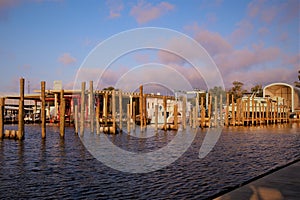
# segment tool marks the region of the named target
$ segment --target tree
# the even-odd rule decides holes
[[[106,90],[110,91],[115,90],[114,87],[110,86],[107,88],[102,89],[105,90]]]
[[[262,85],[260,84],[259,84],[255,85],[255,86],[251,88],[251,93],[256,93],[256,96],[261,97],[263,97],[263,92]]]
[[[238,81],[234,81],[233,83],[233,87],[228,91],[230,95],[233,95],[234,96],[234,100],[235,100],[242,97],[244,93],[247,93],[247,90],[243,89],[243,85],[244,85],[243,83]]]
[[[222,94],[223,103],[224,102],[226,98],[226,94],[225,90],[223,90],[221,86],[217,87],[216,85],[215,87],[209,90],[209,92],[213,97],[216,96],[217,96],[219,99]],[[214,102],[214,99],[213,100]]]

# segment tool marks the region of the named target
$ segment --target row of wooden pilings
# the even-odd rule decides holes
[[[256,102],[254,98],[247,97],[247,100],[241,98],[234,101],[233,96],[226,95],[226,102],[224,107],[222,95],[218,98],[218,96],[208,95],[208,102],[205,107],[205,99],[198,94],[194,101],[194,106],[190,108],[186,109],[187,101],[186,95],[181,97],[182,104],[181,123],[182,129],[185,129],[188,121],[191,128],[204,127],[228,126],[231,125],[235,126],[242,125],[256,125],[282,123],[288,122],[289,118],[289,109],[286,103],[279,105],[277,101],[266,100],[266,105]],[[123,95],[130,95],[130,103],[127,104],[127,113],[126,117],[127,131],[129,134],[131,130],[135,130],[136,114],[136,101],[131,100],[132,94],[122,93],[122,91],[94,91],[93,86],[93,81],[90,81],[88,96],[89,95],[89,125],[91,133],[96,130],[97,135],[101,132],[116,133],[117,130],[123,131],[123,101]],[[20,78],[20,85],[19,109],[18,124],[18,130],[4,130],[4,114],[5,98],[0,98],[0,138],[12,138],[21,140],[24,139],[24,79]],[[82,81],[80,100],[80,108],[77,102],[74,106],[74,120],[75,132],[83,136],[86,124],[85,114],[86,104],[86,83]],[[178,103],[174,104],[173,113],[174,118],[173,123],[167,123],[167,97],[162,95],[163,101],[164,123],[159,128],[158,121],[158,105],[155,105],[155,132],[159,129],[167,130],[169,129],[178,130],[179,126],[178,114]],[[143,94],[143,86],[140,86],[140,91],[134,95],[139,99],[138,111],[141,131],[146,127],[147,110],[146,105],[147,94]],[[42,138],[46,138],[46,121],[45,104],[46,96],[45,91],[46,85],[45,81],[42,81],[40,98],[41,104],[41,134]],[[59,111],[61,116],[65,116],[66,101],[64,95],[64,90],[60,90],[60,106]],[[65,132],[65,117],[60,117],[60,136],[64,138]],[[119,98],[119,118],[117,121],[116,110],[116,94]],[[100,102],[99,95],[103,95],[103,101],[102,116],[100,119]],[[109,95],[111,95],[111,117],[108,113],[108,107]],[[189,110],[189,118],[187,119],[187,110]]]

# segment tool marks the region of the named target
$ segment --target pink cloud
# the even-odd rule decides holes
[[[226,73],[237,70],[242,70],[250,68],[256,65],[260,65],[268,62],[272,62],[277,60],[279,55],[280,55],[280,49],[276,47],[272,47],[266,48],[264,46],[260,45],[253,45],[252,49],[247,48],[239,50],[235,50],[231,52],[221,54],[215,57],[215,61],[222,71]]]
[[[265,27],[261,27],[263,28],[258,29],[258,33],[260,36],[264,36],[270,33],[269,29]]]
[[[295,74],[297,73],[291,70],[285,70],[287,69],[280,67],[276,67],[278,68],[263,69],[259,69],[251,70],[246,72],[242,71],[232,71],[231,73],[223,74],[223,77],[226,83],[225,83],[227,87],[228,88],[232,87],[232,82],[236,80],[241,82],[245,84],[245,88],[249,90],[252,86],[258,84],[262,84],[262,86],[264,86],[271,83],[278,82],[283,82],[291,84],[295,81]]]
[[[107,0],[106,3],[109,8],[109,18],[116,18],[121,16],[121,12],[124,8],[123,2],[120,0]]]
[[[71,53],[65,53],[59,57],[58,60],[59,62],[65,65],[69,65],[75,63],[76,63],[77,59],[76,61],[76,58],[73,57],[69,54]]]
[[[139,24],[143,24],[155,19],[159,18],[161,16],[166,12],[170,11],[174,9],[174,5],[171,4],[167,2],[162,2],[156,5],[153,5],[144,1],[139,1],[139,3],[132,8],[130,12],[130,13],[136,20]]]
[[[230,38],[232,42],[232,43],[237,44],[235,43],[240,43],[242,41],[250,35],[251,35],[253,30],[253,26],[251,22],[247,20],[243,20],[237,24],[237,28],[231,33]]]

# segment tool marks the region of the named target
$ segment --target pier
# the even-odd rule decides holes
[[[129,133],[135,131],[136,125],[140,126],[142,132],[150,123],[154,124],[156,130],[177,130],[180,128],[185,129],[187,124],[194,128],[207,128],[221,126],[257,126],[289,122],[290,106],[284,98],[276,98],[248,96],[236,99],[227,92],[225,102],[222,96],[217,96],[213,94],[207,93],[205,95],[195,92],[195,95],[189,98],[186,94],[182,94],[174,96],[165,96],[157,94],[145,94],[143,91],[143,86],[140,86],[139,91],[135,93],[112,89],[110,90],[94,90],[93,81],[89,81],[89,88],[86,90],[86,82],[82,83],[81,90],[46,90],[46,81],[41,81],[41,90],[35,90],[36,94],[32,94],[24,95],[24,79],[20,78],[20,95],[3,97],[0,102],[0,138],[7,138],[23,140],[25,136],[24,129],[24,116],[25,112],[24,105],[24,100],[33,100],[35,104],[34,110],[37,110],[37,103],[40,102],[40,113],[38,122],[40,122],[42,131],[41,137],[46,139],[46,122],[51,123],[59,123],[60,129],[60,137],[64,137],[64,128],[66,124],[73,124],[76,132],[83,136],[88,125],[90,132],[115,134],[125,130]],[[15,99],[19,101],[18,110],[18,130],[4,130],[5,118],[5,101],[8,99]],[[50,115],[50,105],[54,106],[54,114]]]

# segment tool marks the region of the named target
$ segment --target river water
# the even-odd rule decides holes
[[[205,199],[234,187],[262,174],[300,158],[300,123],[292,123],[288,124],[263,126],[257,127],[225,127],[214,149],[205,157],[199,160],[199,150],[208,129],[199,129],[192,144],[182,156],[170,165],[159,170],[147,173],[133,173],[121,172],[107,166],[93,157],[85,147],[79,137],[74,132],[74,127],[67,127],[65,139],[60,139],[58,126],[47,126],[47,140],[41,140],[41,129],[39,125],[25,125],[25,141],[18,141],[6,139],[0,141],[0,199],[36,199],[54,199],[193,199]],[[109,139],[116,145],[121,147],[125,150],[136,152],[145,152],[154,151],[168,144],[175,136],[177,132],[169,131],[159,131],[156,135],[148,138],[136,138],[134,134],[128,135],[124,133],[115,135],[108,135]],[[12,125],[6,125],[5,129],[18,129]]]

